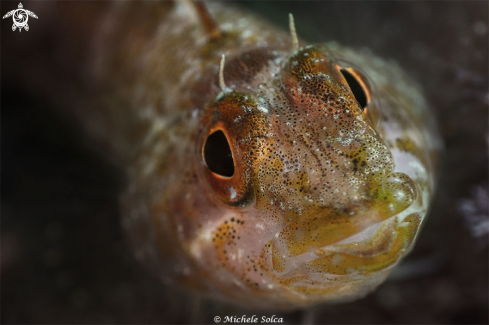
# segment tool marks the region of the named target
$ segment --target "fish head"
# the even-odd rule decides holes
[[[292,295],[314,292],[319,293],[331,292],[354,296],[366,289],[359,284],[351,290],[352,281],[331,281],[331,275],[351,276],[360,273],[368,277],[393,265],[412,240],[417,228],[406,234],[404,244],[392,251],[395,226],[384,227],[382,235],[377,231],[382,223],[410,207],[417,198],[416,185],[408,175],[395,171],[395,163],[388,147],[376,129],[366,108],[371,95],[367,79],[354,69],[347,70],[331,57],[325,49],[313,46],[304,46],[292,53],[276,54],[246,86],[231,83],[230,89],[221,92],[204,112],[204,130],[198,150],[199,170],[208,190],[221,204],[230,208],[229,218],[245,220],[246,226],[239,224],[240,241],[234,246],[228,246],[234,239],[215,247],[224,253],[222,266],[229,264],[228,270],[236,270],[258,288],[270,281],[274,285],[281,284]],[[370,257],[374,259],[383,254],[391,257],[389,264],[383,260],[364,260],[332,257],[342,243],[376,225],[377,229],[357,238],[357,243],[368,245]],[[256,256],[254,261],[263,276],[251,275],[249,265],[238,256]],[[364,91],[361,100],[350,79],[355,78]],[[219,234],[222,228],[215,230],[217,240],[224,237]],[[385,238],[373,244],[375,236]]]
[[[282,218],[292,220],[327,214],[345,214],[352,215],[371,209],[392,215],[401,211],[411,204],[415,190],[405,177],[394,173],[395,164],[389,149],[376,130],[347,80],[353,74],[346,75],[345,70],[325,53],[312,45],[300,49],[279,63],[280,71],[256,89],[221,92],[207,109],[203,122],[207,126],[199,147],[202,167],[207,181],[222,202],[233,206],[278,207]],[[370,95],[367,89],[364,97],[368,99]]]

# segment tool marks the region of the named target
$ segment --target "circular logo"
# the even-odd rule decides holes
[[[216,323],[220,323],[221,319],[219,316],[215,316],[214,318],[214,322]]]
[[[26,11],[22,9],[17,9],[13,15],[13,19],[14,23],[16,26],[21,28],[25,26],[26,25],[28,20],[28,16]]]

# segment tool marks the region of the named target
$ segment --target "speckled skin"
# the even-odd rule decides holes
[[[87,72],[101,83],[111,79],[109,87],[96,96],[94,109],[77,109],[87,131],[106,147],[115,160],[128,168],[128,185],[122,199],[123,224],[138,258],[166,283],[182,285],[222,300],[255,308],[293,309],[323,302],[349,301],[365,295],[383,281],[391,269],[411,248],[427,210],[432,195],[438,139],[423,98],[417,86],[393,63],[387,63],[367,53],[355,53],[336,44],[318,45],[301,44],[298,50],[293,50],[291,36],[246,13],[212,4],[208,8],[223,32],[222,38],[210,39],[192,6],[185,3],[165,4],[153,18],[161,20],[146,38],[136,30],[126,36],[116,28],[132,5],[122,3],[114,6],[102,22],[101,36],[93,38],[93,60]],[[208,136],[218,129],[226,135],[232,151],[235,171],[233,177],[223,177],[210,171],[203,157],[203,147]],[[371,99],[365,112],[358,103],[339,69],[356,67],[368,77]],[[226,55],[224,74],[226,89],[219,88],[218,76],[221,53]],[[115,55],[113,44],[103,42],[114,35],[121,39],[116,44],[125,50]]]

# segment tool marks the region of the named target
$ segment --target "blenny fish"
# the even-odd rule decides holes
[[[43,92],[53,85],[59,90],[55,99],[67,115],[74,115],[84,129],[127,174],[127,188],[121,199],[122,223],[137,257],[164,283],[183,286],[217,299],[252,308],[295,309],[325,302],[350,301],[364,296],[383,282],[393,268],[411,249],[426,215],[433,195],[439,139],[428,105],[419,88],[396,63],[384,61],[367,52],[358,52],[335,43],[311,44],[297,38],[292,17],[289,31],[284,31],[245,11],[219,3],[113,1],[80,3],[32,3],[31,10],[39,16],[28,33],[43,30],[52,40],[39,55],[46,58],[46,66],[64,72],[56,77],[46,71],[42,80],[30,82]],[[44,21],[57,21],[48,26]]]

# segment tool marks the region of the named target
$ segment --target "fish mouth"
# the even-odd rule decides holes
[[[327,245],[314,248],[294,256],[290,255],[289,251],[284,242],[279,240],[280,236],[275,236],[267,249],[270,256],[271,272],[268,273],[274,281],[287,286],[288,290],[299,296],[306,294],[331,295],[335,300],[350,299],[347,297],[358,297],[359,292],[368,292],[365,287],[374,288],[383,281],[388,274],[390,269],[408,252],[413,243],[421,222],[423,213],[419,211],[419,206],[415,204],[401,212],[382,221],[370,225],[364,229],[341,240]]]

